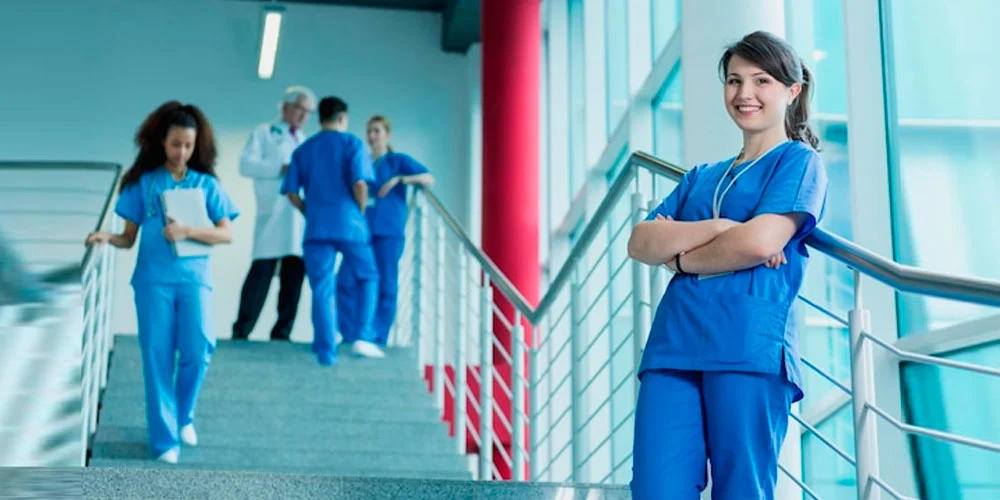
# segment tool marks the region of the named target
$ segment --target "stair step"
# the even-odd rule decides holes
[[[83,469],[83,498],[94,499],[149,498],[170,499],[209,498],[223,500],[253,498],[293,498],[305,500],[338,500],[347,499],[386,500],[403,498],[418,500],[442,499],[459,500],[495,499],[500,500],[545,500],[555,498],[562,500],[626,500],[630,498],[627,487],[541,483],[491,482],[463,480],[354,477],[290,474],[238,472],[196,471],[179,468],[160,468],[156,469]]]
[[[403,453],[382,451],[374,452],[344,452],[310,449],[292,449],[216,446],[199,443],[199,447],[182,449],[180,462],[187,466],[202,469],[229,469],[265,471],[283,469],[308,468],[317,471],[346,471],[371,470],[383,472],[402,471],[464,471],[466,465],[458,454]],[[91,458],[90,466],[103,466],[126,462],[141,462],[135,466],[143,467],[158,463],[150,459],[149,447],[145,442],[104,444],[99,450],[105,454]]]
[[[245,429],[232,430],[229,426],[218,430],[219,424],[206,422],[198,424],[199,442],[206,446],[216,446],[224,444],[235,448],[251,448],[317,449],[335,452],[372,452],[384,450],[392,450],[408,453],[457,454],[455,443],[447,438],[443,426],[436,424],[431,428],[418,432],[406,434],[406,439],[399,439],[399,424],[358,425],[354,424],[329,426],[322,432],[316,432],[316,427],[305,428],[274,423],[270,429],[259,428],[252,432]],[[147,443],[147,431],[144,425],[115,425],[102,423],[95,437],[93,451],[94,457],[115,458],[105,446],[120,443]]]
[[[223,381],[213,380],[213,375],[209,374],[199,395],[199,405],[224,404],[239,402],[255,403],[259,405],[272,405],[279,401],[283,401],[287,404],[314,404],[353,405],[360,402],[373,402],[395,408],[427,408],[433,406],[433,399],[423,384],[418,384],[414,387],[383,385],[368,385],[362,390],[352,389],[343,384],[333,388],[328,384],[317,383],[306,386],[290,384],[275,384],[270,387],[260,387],[241,389],[232,387]],[[141,382],[136,381],[127,385],[119,380],[112,379],[104,394],[104,401],[115,402],[122,399],[143,401],[144,397],[144,388]],[[294,394],[294,401],[289,401],[289,393]]]
[[[258,404],[254,402],[228,401],[223,404],[205,404],[204,400],[199,400],[196,410],[196,419],[208,419],[227,420],[237,425],[245,421],[276,421],[286,423],[308,421],[322,421],[332,423],[346,421],[370,422],[374,421],[393,422],[441,422],[440,412],[432,407],[418,408],[402,408],[391,406],[382,406],[376,401],[366,401],[358,397],[356,405],[345,405],[295,402],[294,404]],[[109,398],[105,400],[100,421],[115,422],[145,422],[145,404],[142,398]]]

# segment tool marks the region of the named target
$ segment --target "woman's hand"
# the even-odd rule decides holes
[[[181,241],[189,238],[190,234],[190,228],[178,223],[172,218],[168,218],[168,224],[163,231],[164,236],[171,242]]]
[[[85,246],[99,245],[109,243],[111,239],[114,235],[110,233],[106,232],[90,232],[85,241]]]
[[[768,259],[763,265],[768,268],[776,269],[782,265],[787,263],[784,253],[782,251]]]
[[[380,189],[377,195],[380,199],[388,195],[390,191],[400,183],[403,177],[398,176],[394,176],[387,181]]]

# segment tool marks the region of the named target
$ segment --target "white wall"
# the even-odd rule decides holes
[[[220,150],[218,172],[224,186],[244,213],[235,223],[235,244],[217,249],[213,262],[216,332],[227,338],[237,309],[241,284],[249,266],[255,207],[250,181],[237,175],[237,159],[248,134],[257,123],[274,119],[283,88],[293,84],[310,85],[319,95],[336,94],[349,102],[353,133],[362,134],[365,119],[373,113],[386,113],[395,123],[394,147],[424,161],[438,176],[437,193],[464,225],[468,226],[468,106],[465,56],[445,53],[440,48],[440,16],[434,13],[287,4],[274,80],[262,81],[255,77],[262,7],[258,2],[215,0],[33,0],[29,2],[5,2],[0,17],[0,44],[6,55],[0,79],[0,159],[115,161],[127,166],[133,159],[132,135],[145,115],[166,99],[192,101],[203,108],[215,126]],[[130,280],[135,251],[122,253],[118,272],[114,330],[133,334],[135,326]],[[309,309],[311,297],[306,286],[293,338],[308,341],[312,336]],[[275,318],[276,281],[254,336],[267,336]]]

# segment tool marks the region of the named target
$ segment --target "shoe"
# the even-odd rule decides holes
[[[353,353],[358,356],[377,359],[381,359],[385,357],[384,351],[374,344],[368,341],[358,340],[353,343],[352,348]]]
[[[339,347],[340,346],[345,343],[344,342],[344,336],[339,333],[335,333],[335,346]]]
[[[170,464],[177,464],[179,459],[179,451],[175,448],[170,450],[169,450],[158,457],[156,460],[162,462]]]
[[[189,424],[184,426],[180,430],[180,436],[183,443],[188,446],[192,447],[196,447],[198,444],[198,440],[196,432],[193,424]]]
[[[333,366],[337,364],[337,359],[335,355],[331,353],[326,353],[322,354],[317,354],[317,360],[320,365],[328,367]]]

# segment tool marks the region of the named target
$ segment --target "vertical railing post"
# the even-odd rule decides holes
[[[546,371],[546,398],[549,402],[546,406],[546,459],[548,463],[544,466],[548,470],[545,480],[552,482],[553,473],[554,455],[556,450],[553,440],[553,434],[550,427],[554,425],[556,414],[555,406],[553,401],[556,397],[554,390],[554,371],[553,366],[556,362],[554,356],[556,352],[555,339],[553,338],[546,343]],[[549,324],[546,330],[547,335],[551,336],[555,334],[556,330],[552,323],[552,316],[548,316],[547,320]],[[537,480],[543,479],[536,476]],[[543,464],[539,464],[540,469]]]
[[[528,428],[529,438],[528,459],[530,478],[534,481],[540,481],[539,474],[541,468],[538,450],[540,446],[538,439],[539,434],[539,416],[536,412],[544,400],[540,388],[541,379],[538,374],[540,364],[538,347],[543,338],[543,332],[540,325],[532,325],[534,342],[528,352],[529,379],[528,392],[530,404],[528,410]],[[546,388],[546,393],[550,389]]]
[[[467,453],[467,364],[466,358],[467,342],[468,286],[469,282],[468,271],[468,253],[460,248],[459,253],[458,304],[456,314],[455,359],[454,425],[456,444],[459,453],[463,456]]]
[[[103,283],[102,306],[103,328],[102,335],[101,368],[99,380],[99,387],[102,388],[106,387],[108,378],[109,358],[113,343],[112,326],[112,310],[114,297],[113,293],[114,285],[113,281],[114,271],[114,261],[112,257],[113,253],[105,247],[103,255],[103,264],[102,277]]]
[[[633,292],[632,299],[633,334],[633,347],[635,371],[637,374],[650,327],[650,308],[647,308],[647,304],[651,304],[650,297],[650,273],[649,268],[638,260],[632,260],[632,267]],[[631,205],[632,221],[633,226],[644,220],[643,208],[644,210],[643,196],[640,192],[632,193]],[[634,392],[636,400],[638,399],[639,384],[637,378],[634,378]]]
[[[411,313],[412,341],[417,354],[416,358],[420,375],[424,378],[424,354],[422,342],[422,323],[421,325],[423,295],[422,278],[424,251],[424,221],[425,215],[422,200],[418,192],[414,208],[414,231],[412,275],[412,309]]]
[[[665,291],[665,271],[662,267],[658,266],[651,269],[650,273],[649,288],[649,292],[651,311],[654,315],[660,299]],[[648,212],[652,212],[659,205],[655,200],[648,202]]]
[[[493,316],[492,311],[493,293],[488,276],[483,272],[483,287],[480,292],[480,318],[481,322],[480,335],[480,435],[479,480],[493,480],[493,420],[492,416],[493,396]]]
[[[583,466],[587,453],[586,433],[584,428],[584,422],[587,417],[584,390],[587,378],[583,368],[585,364],[583,360],[584,352],[589,340],[585,337],[586,329],[583,324],[584,301],[583,284],[579,282],[579,269],[575,269],[571,287],[570,308],[571,320],[570,331],[571,357],[569,366],[571,382],[570,409],[571,416],[572,456],[572,474],[573,482],[578,483],[589,482]]]
[[[512,414],[512,459],[514,471],[513,477],[515,481],[523,481],[525,477],[524,428],[525,423],[524,414],[525,407],[524,388],[525,364],[524,360],[525,346],[525,332],[520,311],[516,311],[514,317],[512,348]]]
[[[881,499],[880,490],[870,479],[879,474],[879,461],[877,444],[876,417],[867,407],[875,405],[874,369],[872,347],[863,336],[870,328],[870,311],[864,308],[863,302],[861,276],[858,271],[854,271],[854,307],[849,313],[849,324],[851,347],[851,373],[853,389],[853,410],[855,431],[856,467],[858,494],[859,500],[877,500]]]
[[[444,312],[445,290],[445,228],[443,219],[438,216],[436,231],[436,269],[434,340],[434,365],[433,382],[436,407],[443,412],[445,400],[445,381],[446,375],[444,358],[445,354],[444,345],[446,321]]]

